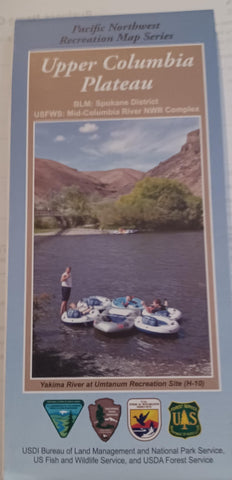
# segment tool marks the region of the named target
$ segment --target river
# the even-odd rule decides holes
[[[33,377],[66,377],[97,376],[108,377],[153,376],[211,375],[209,344],[204,245],[203,231],[191,232],[159,233],[142,233],[131,235],[85,235],[35,237],[34,254],[34,295],[46,293],[51,298],[46,308],[46,313],[40,314],[34,323],[33,360]],[[168,299],[169,305],[180,309],[183,314],[180,331],[177,336],[156,337],[134,330],[129,335],[117,338],[104,336],[92,327],[67,326],[60,321],[59,310],[61,300],[59,279],[67,264],[72,267],[73,286],[70,300],[75,302],[79,299],[91,295],[101,295],[111,298],[131,294],[141,298],[149,303],[155,298]]]

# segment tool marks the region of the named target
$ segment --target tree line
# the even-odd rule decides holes
[[[165,178],[148,177],[138,182],[130,193],[122,196],[118,200],[103,199],[94,195],[88,197],[82,193],[75,186],[65,187],[58,193],[56,193],[46,202],[36,201],[35,209],[45,208],[49,211],[58,212],[60,217],[64,216],[67,227],[75,227],[83,225],[90,224],[102,229],[133,228],[145,231],[174,229],[178,230],[187,229],[201,229],[203,225],[202,199],[200,197],[193,195],[187,187],[178,181]],[[56,218],[40,218],[35,216],[35,228],[51,228],[55,226],[59,226]]]

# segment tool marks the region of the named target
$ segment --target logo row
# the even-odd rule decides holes
[[[161,403],[159,399],[153,398],[138,398],[128,400],[127,405],[127,422],[129,431],[134,438],[143,441],[153,440],[159,433],[161,429]],[[100,398],[88,406],[90,420],[93,428],[102,441],[107,442],[111,437],[115,431],[119,423],[121,415],[121,405],[115,404],[113,399],[108,398]],[[170,417],[169,428],[169,433],[176,437],[186,438],[199,435],[201,431],[201,427],[198,415],[200,406],[194,401],[183,403],[172,402],[169,406]],[[83,400],[46,400],[43,404],[45,409],[61,438],[66,438],[77,419],[84,405]]]

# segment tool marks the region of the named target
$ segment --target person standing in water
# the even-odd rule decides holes
[[[60,310],[60,315],[62,315],[66,310],[67,312],[67,303],[69,299],[71,293],[72,283],[72,279],[71,268],[69,265],[62,274],[60,279],[61,285],[62,300]]]

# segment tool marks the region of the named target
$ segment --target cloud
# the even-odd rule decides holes
[[[134,128],[119,130],[111,132],[111,138],[103,143],[100,148],[101,149],[101,153],[105,155],[110,154],[127,155],[136,154],[140,151],[143,151],[147,147],[149,143],[145,139],[146,135],[144,131],[136,125]]]
[[[95,140],[99,138],[99,135],[98,134],[94,134],[90,136],[89,139],[91,140]]]
[[[108,132],[108,136],[91,151],[87,148],[82,152],[95,157],[99,156],[103,159],[107,159],[111,166],[123,161],[124,166],[130,166],[142,170],[148,170],[162,161],[166,160],[178,152],[186,140],[186,135],[192,127],[188,122],[174,121],[172,118],[171,120],[155,122],[147,121],[141,121],[128,123],[124,122],[120,125]]]
[[[186,135],[192,130],[199,128],[199,117],[179,118],[144,119],[128,120],[102,121],[91,120],[79,123],[75,122],[56,123],[36,124],[35,151],[37,157],[53,159],[71,167],[81,170],[109,170],[113,168],[124,167],[146,171],[180,151],[181,146],[186,142]]]
[[[116,138],[120,137],[124,134],[124,130],[112,130],[114,131],[110,132],[110,136],[112,137],[116,137]]]
[[[93,148],[89,147],[84,147],[86,146],[80,148],[80,149],[83,153],[88,155],[92,157],[100,157],[102,156],[100,152],[99,152]]]
[[[134,124],[130,124],[130,128],[118,128],[110,132],[110,137],[100,145],[99,150],[103,155],[113,155],[124,156],[124,159],[134,158],[134,162],[141,164],[143,160],[150,158],[150,162],[158,163],[169,158],[169,157],[178,152],[186,140],[186,136],[192,126],[190,126],[185,122],[175,121],[171,120],[164,122],[151,122],[145,121],[143,122],[139,121]]]
[[[83,133],[89,133],[97,131],[100,128],[94,123],[85,123],[84,125],[79,128],[79,131]]]
[[[65,137],[62,135],[58,135],[54,138],[54,142],[61,142],[65,141]]]

